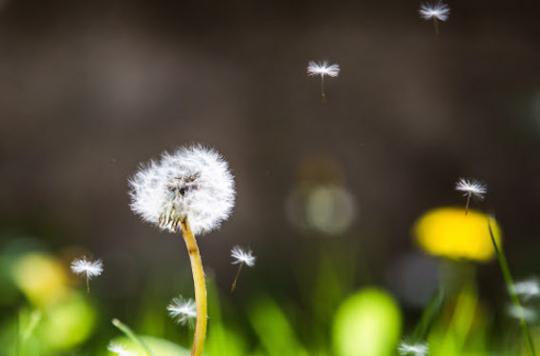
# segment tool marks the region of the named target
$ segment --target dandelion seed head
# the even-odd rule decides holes
[[[231,252],[231,256],[233,260],[232,264],[244,264],[248,266],[249,267],[253,267],[255,264],[256,257],[253,255],[252,251],[248,249],[246,250],[242,249],[240,246],[236,246],[232,248]]]
[[[167,307],[167,311],[169,312],[169,316],[177,321],[179,324],[184,325],[192,319],[196,318],[197,314],[196,309],[196,305],[193,299],[185,299],[181,296],[174,298]]]
[[[540,286],[538,278],[530,278],[514,283],[513,288],[514,293],[521,297],[525,301],[527,301],[534,297],[540,296]]]
[[[508,307],[508,314],[512,317],[516,319],[523,319],[529,322],[532,322],[536,320],[537,315],[535,311],[530,308],[526,308],[528,307],[513,305],[513,304]]]
[[[400,355],[426,356],[428,353],[428,348],[427,344],[423,343],[417,343],[413,344],[411,343],[401,342],[398,348],[398,351]]]
[[[476,180],[471,180],[460,178],[456,184],[455,187],[456,190],[464,193],[464,196],[474,196],[480,200],[484,199],[484,197],[487,192],[487,185],[483,184]]]
[[[77,258],[72,261],[71,265],[71,269],[75,274],[84,275],[89,279],[96,277],[102,274],[103,270],[103,264],[101,260],[97,260],[93,261],[87,260],[85,256],[81,258]]]
[[[157,226],[161,229],[174,232],[179,230],[181,221],[187,217],[193,233],[197,235],[214,230],[231,215],[235,199],[235,187],[234,180],[227,163],[217,151],[199,145],[177,149],[173,154],[165,152],[158,161],[153,161],[142,167],[130,180],[131,210],[144,220]]]
[[[121,345],[111,342],[108,347],[108,351],[114,353],[119,356],[134,356],[134,354],[126,349]]]
[[[433,20],[433,19],[445,22],[449,18],[450,10],[449,6],[445,4],[441,1],[437,1],[436,3],[426,3],[422,4],[419,10],[419,15],[425,20]]]
[[[308,61],[307,72],[308,76],[313,76],[320,75],[322,78],[326,75],[330,77],[337,77],[340,71],[340,66],[337,64],[330,64],[326,61],[320,62],[313,61]]]

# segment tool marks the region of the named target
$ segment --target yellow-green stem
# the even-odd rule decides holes
[[[194,338],[191,355],[194,356],[198,356],[202,355],[206,335],[207,323],[207,294],[204,270],[200,253],[196,240],[192,232],[187,219],[183,219],[181,222],[181,228],[183,237],[189,254],[193,277],[194,285],[197,316]]]
[[[518,296],[515,292],[513,278],[511,274],[509,266],[505,255],[503,250],[498,245],[493,232],[491,224],[491,218],[488,218],[488,228],[490,236],[496,255],[499,264],[502,271],[504,281],[509,292],[512,302],[518,309],[518,310],[522,310],[522,306]],[[529,328],[528,324],[524,317],[520,315],[519,319],[521,328],[522,328],[523,335],[526,340],[529,351],[532,356],[536,356],[536,352],[534,344]]]

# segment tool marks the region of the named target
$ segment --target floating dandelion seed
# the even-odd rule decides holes
[[[170,232],[181,231],[190,257],[195,290],[196,312],[197,319],[192,350],[192,356],[202,355],[207,326],[207,295],[205,277],[200,253],[195,236],[214,230],[229,217],[234,206],[235,194],[234,180],[227,163],[217,151],[198,145],[178,149],[173,154],[163,153],[159,161],[153,161],[142,167],[130,180],[131,209],[144,220]]]
[[[111,342],[108,347],[108,351],[114,353],[119,356],[133,356],[133,353],[124,348],[123,346],[118,344],[114,343]]]
[[[231,287],[231,292],[235,292],[237,281],[243,266],[243,265],[247,265],[249,267],[254,267],[256,258],[253,254],[251,250],[245,250],[238,246],[234,246],[231,251],[231,256],[233,260],[232,264],[238,264],[239,266]]]
[[[231,256],[233,260],[232,264],[245,264],[250,267],[254,267],[256,258],[253,254],[251,250],[244,250],[240,247],[239,246],[235,246],[231,251]]]
[[[101,260],[91,261],[87,260],[85,256],[81,258],[78,258],[73,260],[71,264],[71,269],[75,274],[84,275],[86,279],[87,292],[91,291],[89,285],[89,280],[102,274],[103,270],[103,264]]]
[[[324,77],[326,76],[333,77],[337,77],[340,71],[340,66],[337,64],[330,64],[326,61],[320,62],[313,61],[309,61],[307,68],[307,74],[310,76],[321,76],[321,99],[324,104],[326,101],[326,97],[324,83]]]
[[[428,355],[428,348],[427,344],[423,343],[417,343],[413,344],[404,342],[401,342],[398,348],[398,351],[400,355],[405,355],[424,356]]]
[[[430,20],[434,18],[443,22],[447,20],[450,12],[450,8],[445,4],[440,1],[434,4],[428,3],[422,4],[419,11],[421,17],[426,20]]]
[[[421,18],[428,21],[432,20],[434,24],[436,34],[439,35],[439,26],[438,21],[444,22],[448,20],[450,12],[449,6],[445,4],[441,1],[437,1],[436,3],[425,3],[420,6],[419,13]]]
[[[180,296],[173,299],[167,307],[167,311],[169,312],[169,316],[177,321],[179,324],[184,325],[190,321],[197,317],[197,314],[195,302],[191,299],[185,299],[181,296]]]
[[[537,278],[530,278],[525,280],[519,281],[513,284],[512,288],[514,293],[525,301],[529,300],[540,295],[540,287],[539,282]]]
[[[535,311],[529,308],[519,305],[518,305],[513,304],[508,307],[508,314],[512,317],[519,320],[523,319],[524,320],[528,322],[531,322],[536,320],[536,316],[537,316]]]
[[[463,192],[463,195],[467,198],[466,203],[465,210],[465,214],[468,214],[471,198],[476,198],[483,201],[485,195],[487,192],[487,186],[475,180],[469,180],[462,178],[460,178],[455,186],[456,191]]]

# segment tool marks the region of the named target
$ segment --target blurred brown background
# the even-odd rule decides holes
[[[464,203],[452,188],[457,177],[477,177],[489,185],[488,200],[479,207],[496,213],[506,233],[506,245],[518,276],[521,271],[538,272],[540,189],[540,45],[539,2],[530,1],[450,1],[451,15],[437,38],[431,24],[418,19],[418,1],[354,1],[341,3],[296,1],[122,1],[4,1],[0,13],[0,217],[5,242],[13,236],[32,236],[50,249],[79,248],[106,260],[105,285],[116,286],[107,292],[120,295],[139,293],[151,275],[170,281],[189,273],[182,242],[137,220],[128,207],[127,180],[140,163],[178,146],[199,141],[219,149],[229,161],[237,178],[238,198],[235,213],[222,229],[200,239],[205,261],[221,286],[229,283],[233,273],[228,254],[234,243],[252,247],[259,258],[258,283],[270,283],[279,293],[295,294],[295,274],[309,273],[317,254],[308,252],[315,246],[340,246],[354,253],[359,280],[389,285],[388,276],[400,258],[416,250],[409,233],[412,223],[423,211],[439,205]],[[352,219],[337,233],[325,234],[295,223],[287,207],[302,186],[330,182],[343,188],[353,201]],[[327,80],[328,104],[320,104],[318,79],[305,76],[307,61],[322,59],[341,64],[340,77]]]

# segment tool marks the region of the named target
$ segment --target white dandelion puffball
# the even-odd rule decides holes
[[[157,226],[161,229],[174,232],[179,230],[181,221],[187,218],[192,231],[196,235],[214,230],[230,216],[235,200],[235,187],[234,180],[227,163],[217,151],[199,145],[189,147],[179,148],[173,153],[163,153],[158,161],[151,161],[146,165],[142,166],[136,174],[129,180],[131,201],[131,209],[144,220]]]
[[[420,17],[425,20],[435,20],[444,21],[448,20],[450,12],[449,6],[445,4],[441,1],[434,3],[426,3],[422,4],[419,10]]]
[[[245,250],[240,247],[241,246],[236,246],[232,248],[231,252],[231,256],[233,260],[232,264],[244,264],[248,266],[249,267],[254,267],[256,258],[253,254],[251,250]]]
[[[487,192],[487,186],[475,180],[468,180],[461,177],[456,184],[455,189],[458,191],[463,192],[464,196],[474,196],[480,200],[484,199],[484,197]]]
[[[173,299],[167,307],[168,312],[170,317],[174,319],[180,324],[184,325],[191,320],[196,318],[197,315],[195,302],[191,299],[185,299],[181,296],[180,296]]]
[[[424,356],[428,355],[428,348],[427,344],[422,343],[412,344],[403,342],[398,346],[398,351],[400,355],[405,355]]]
[[[91,279],[98,276],[102,274],[103,270],[103,264],[101,260],[92,261],[88,260],[84,257],[78,258],[73,260],[71,264],[71,269],[75,274],[84,275],[87,279]]]
[[[340,66],[337,64],[328,65],[330,64],[326,61],[320,62],[313,61],[309,61],[307,68],[307,74],[310,76],[315,76],[319,75],[322,77],[326,76],[333,77],[337,77],[340,71]]]

